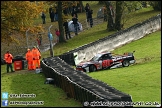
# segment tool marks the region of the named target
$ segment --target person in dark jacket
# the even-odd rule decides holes
[[[67,39],[71,38],[70,32],[69,29],[67,20],[65,20],[63,24],[66,36],[66,40],[69,40]]]
[[[93,10],[90,9],[88,12],[88,17],[86,18],[88,18],[87,22],[89,22],[91,28],[93,24],[93,17],[92,19]]]
[[[43,24],[45,24],[45,19],[46,17],[44,12],[43,11],[41,16]]]
[[[55,15],[54,11],[52,7],[52,4],[49,9],[49,11],[51,22],[54,22],[54,19]]]
[[[51,14],[52,10],[52,4],[49,9],[49,14]]]
[[[75,13],[72,19],[74,26],[75,31],[75,35],[78,35],[78,17],[77,19]]]
[[[51,17],[51,22],[54,22],[55,20],[55,15],[54,10],[52,10]]]
[[[58,21],[58,7],[56,5],[55,9],[55,13],[53,14],[55,14],[54,19],[55,17],[55,21]]]
[[[78,7],[74,6],[72,8],[72,14],[71,14],[73,18],[74,14],[75,14],[76,18],[78,18],[77,12],[77,8]]]
[[[63,8],[63,12],[65,16],[68,16],[68,10],[66,6],[64,7]]]
[[[88,12],[90,9],[90,7],[88,3],[87,2],[85,8],[87,21],[88,21]]]

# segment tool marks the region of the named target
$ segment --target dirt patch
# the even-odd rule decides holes
[[[136,64],[140,64],[143,63],[148,62],[155,58],[160,58],[158,57],[144,57],[146,58],[141,58],[137,60],[136,59]]]
[[[8,73],[11,74],[22,74],[31,73],[35,73],[35,70],[28,71],[27,69],[25,70],[20,70],[13,72]]]

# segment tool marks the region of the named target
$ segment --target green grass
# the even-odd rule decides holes
[[[1,88],[1,92],[7,92],[10,94],[32,94],[32,93],[36,95],[36,98],[9,98],[9,101],[44,101],[44,105],[38,105],[36,106],[46,107],[51,107],[49,106],[58,107],[66,106],[69,107],[79,107],[83,105],[80,102],[76,101],[72,98],[68,98],[63,90],[55,86],[48,84],[44,84],[45,80],[44,74],[43,73],[37,74],[34,72],[28,72],[25,70],[20,71],[16,71],[16,73],[8,73],[8,75],[5,71],[5,65],[3,65],[2,67],[1,65],[2,70],[1,75],[2,80],[1,83],[2,83]],[[30,107],[31,105],[27,106]],[[14,104],[13,106],[15,106]],[[23,104],[22,106],[24,106]],[[33,105],[35,106],[37,105]]]
[[[146,35],[146,36],[142,38],[137,41],[134,41],[129,44],[122,47],[118,48],[112,52],[116,53],[120,53],[127,52],[135,50],[136,52],[134,54],[136,58],[137,59],[146,58],[150,58],[154,57],[156,58],[160,58],[161,48],[161,31],[157,31],[159,32],[156,32],[150,35]]]
[[[105,82],[119,90],[123,92],[127,93],[131,95],[134,102],[139,101],[152,101],[152,102],[156,101],[160,102],[161,100],[160,96],[161,96],[160,92],[161,88],[160,77],[161,76],[160,69],[160,52],[161,54],[160,45],[161,44],[160,37],[160,31],[155,33],[154,33],[143,38],[137,41],[135,41],[129,44],[115,50],[113,52],[121,54],[127,52],[135,50],[135,56],[137,60],[137,64],[131,66],[126,68],[122,68],[91,73],[87,74],[96,79],[99,79]],[[45,107],[50,106],[63,107],[67,106],[76,107],[83,106],[80,102],[67,98],[65,92],[61,89],[52,85],[44,84],[45,78],[43,74],[35,74],[35,72],[28,72],[27,70],[17,71],[14,73],[6,73],[6,65],[1,65],[1,92],[7,92],[16,94],[23,93],[32,93],[36,94],[36,98],[23,99],[9,98],[9,102],[11,100],[31,101],[29,100],[36,101],[44,101],[44,105],[40,105]],[[63,53],[71,50],[80,46],[99,39],[114,33],[115,31],[111,32],[107,32],[106,27],[108,22],[103,22],[105,23],[100,24],[89,29],[84,32],[82,32],[77,36],[69,40],[65,43],[57,44],[54,48],[54,54],[59,55]],[[127,28],[135,24],[145,20],[161,12],[154,11],[150,8],[145,8],[135,12],[132,16],[127,22],[123,28]],[[88,2],[91,6],[94,11],[97,12],[99,7],[103,5],[95,5],[99,2],[95,1],[85,1],[84,4]],[[85,20],[85,13],[78,13],[79,20]],[[51,23],[48,14],[47,16],[47,23],[44,27],[49,27]],[[50,55],[49,51],[42,53],[42,57],[46,58]],[[42,23],[41,18],[36,19],[36,24]],[[57,21],[51,24],[54,24],[57,26]],[[97,14],[93,14],[95,18]]]
[[[125,52],[129,52],[133,50],[137,51],[134,54],[137,61],[137,63],[128,67],[124,68],[119,68],[110,70],[106,70],[92,73],[88,73],[88,75],[94,78],[104,82],[119,90],[132,96],[133,101],[136,102],[142,101],[147,102],[157,102],[161,103],[161,53],[161,40],[160,42],[161,36],[161,31],[157,31],[157,32],[151,34],[137,41],[135,41],[131,43],[121,47],[113,51],[114,53],[121,54]]]
[[[77,36],[76,36],[73,38],[67,41],[67,43],[58,44],[55,46],[54,47],[54,55],[59,55],[66,52],[83,45],[97,40],[101,38],[105,37],[114,33],[116,32],[114,31],[109,32],[106,30],[107,26],[107,22],[104,22],[104,23],[94,26],[94,27],[87,30],[84,31],[86,32],[82,32]],[[125,24],[124,28],[128,28],[132,26],[137,23],[144,21],[147,19],[160,13],[159,11],[154,11],[151,7],[149,8],[144,8],[140,10],[133,12],[132,13],[131,17],[129,19]],[[45,57],[48,57],[50,53],[49,51],[46,52],[41,54]],[[83,16],[80,18],[85,18],[83,17],[85,13],[79,13],[79,16]],[[99,5],[98,7],[100,7]],[[81,41],[78,41],[79,40]]]

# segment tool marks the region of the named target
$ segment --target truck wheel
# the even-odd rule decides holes
[[[129,61],[128,60],[124,60],[122,63],[123,67],[128,67],[129,65]]]
[[[93,72],[97,70],[95,66],[94,65],[90,65],[89,70],[89,72]]]

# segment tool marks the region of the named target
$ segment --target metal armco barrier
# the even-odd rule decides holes
[[[108,85],[98,80],[96,80],[89,76],[85,73],[75,70],[69,65],[64,61],[58,57],[49,57],[42,60],[41,63],[42,70],[45,76],[46,77],[55,79],[54,80],[54,86],[55,84],[58,88],[59,87],[64,90],[64,91],[67,95],[67,97],[74,98],[74,99],[79,101],[82,103],[86,102],[87,101],[93,101],[102,100],[106,102],[107,101],[127,101],[132,102],[131,96],[127,94],[123,93]]]

